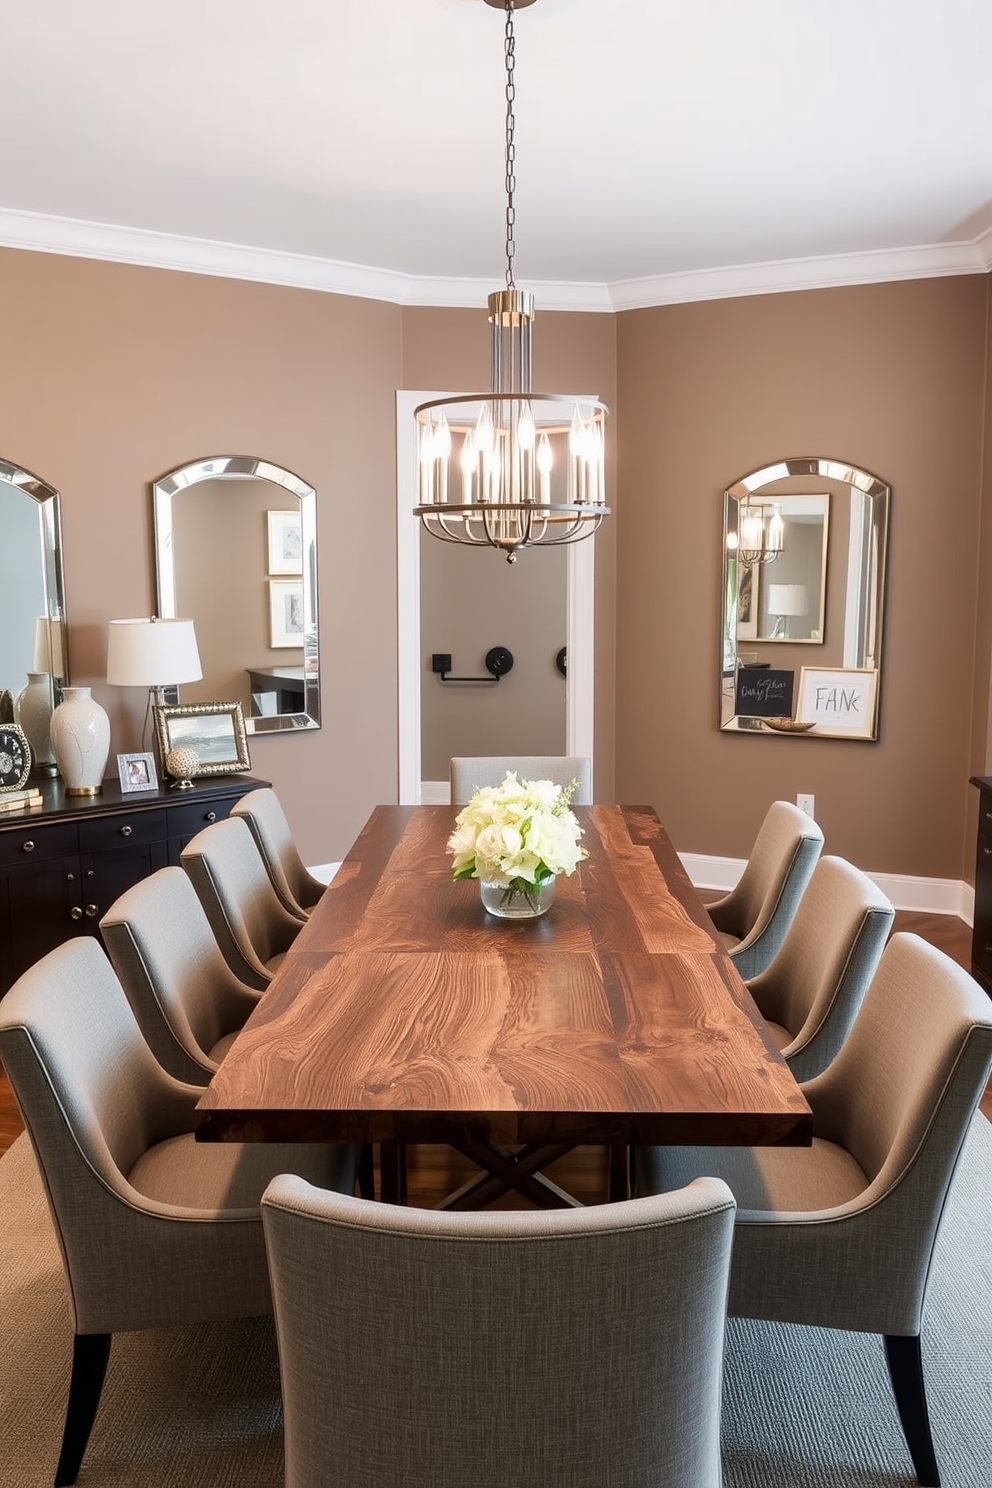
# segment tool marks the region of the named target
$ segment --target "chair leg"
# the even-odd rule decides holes
[[[357,1176],[359,1193],[362,1198],[368,1200],[375,1200],[374,1159],[373,1145],[367,1142],[360,1145],[357,1172]]]
[[[919,1483],[926,1488],[939,1488],[940,1481],[931,1434],[925,1389],[919,1336],[885,1335],[884,1340],[888,1369],[904,1434]]]
[[[63,1488],[76,1482],[98,1407],[110,1352],[112,1334],[74,1334],[72,1370],[63,1439],[55,1477],[55,1488]]]

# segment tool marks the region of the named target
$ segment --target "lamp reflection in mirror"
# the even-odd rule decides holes
[[[109,622],[107,680],[112,685],[148,688],[148,699],[142,733],[142,744],[144,748],[151,707],[164,704],[164,688],[201,679],[202,674],[193,621],[186,619],[160,619],[153,617],[116,620]]]
[[[771,638],[788,638],[788,618],[793,617],[801,617],[808,614],[808,598],[806,586],[801,584],[768,584],[767,612],[777,617]]]

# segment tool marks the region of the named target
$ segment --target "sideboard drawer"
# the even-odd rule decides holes
[[[191,837],[216,821],[226,819],[235,803],[235,799],[216,799],[211,801],[191,801],[180,806],[173,807],[170,813],[170,836]]]
[[[47,825],[42,821],[26,816],[25,822],[19,824],[17,829],[3,832],[0,836],[0,866],[11,866],[38,859],[74,854],[78,851],[77,827],[73,822]]]
[[[165,840],[169,834],[170,820],[165,809],[137,811],[129,815],[118,815],[82,820],[78,826],[80,850],[84,852],[100,851],[142,843]]]

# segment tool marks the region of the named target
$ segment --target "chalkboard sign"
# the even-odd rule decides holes
[[[792,718],[795,673],[790,670],[782,670],[744,667],[740,669],[737,676],[735,691],[735,710],[738,715],[759,718]]]

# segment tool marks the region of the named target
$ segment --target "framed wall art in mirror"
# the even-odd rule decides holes
[[[4,602],[3,624],[0,628],[0,693],[9,693],[11,718],[23,728],[32,750],[34,775],[55,776],[56,766],[50,738],[50,718],[69,676],[59,492],[52,485],[15,463],[0,459],[0,589]]]
[[[806,737],[877,739],[890,487],[872,473],[841,461],[816,456],[781,460],[744,475],[725,491],[724,502],[722,611],[721,615],[720,724],[721,730]],[[867,710],[856,727],[829,727],[825,717],[811,718],[798,712],[803,694],[799,679],[802,672],[870,674],[870,683],[858,683],[858,707]],[[768,715],[768,689],[756,681],[761,671],[781,679],[782,718]],[[763,710],[748,700],[764,697]]]
[[[202,682],[183,686],[184,704],[225,696],[241,701],[247,733],[268,733],[320,727],[316,494],[313,487],[293,472],[257,457],[217,456],[179,467],[153,484],[153,499],[158,607],[162,618],[193,618],[203,671]],[[292,618],[292,625],[273,626],[272,592],[276,584],[293,586],[293,604],[279,610]],[[272,573],[293,574],[293,579],[273,580]]]

